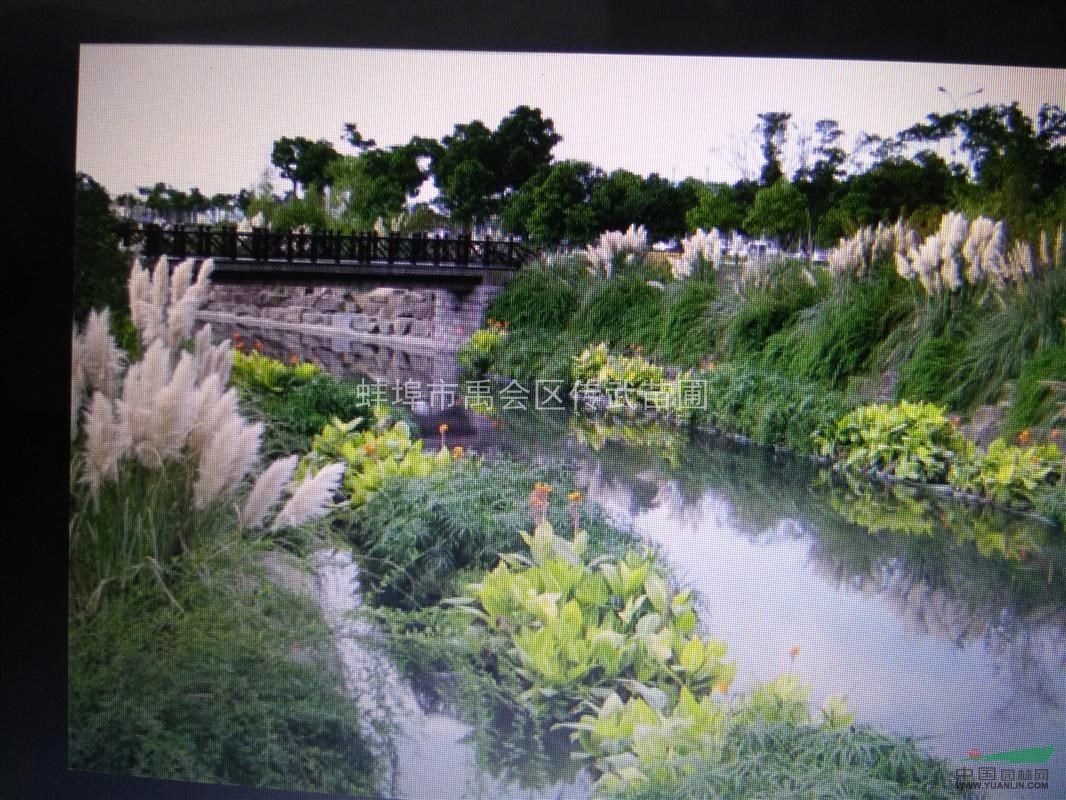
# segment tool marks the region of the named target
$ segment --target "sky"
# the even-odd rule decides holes
[[[852,61],[705,57],[140,45],[83,45],[80,54],[76,165],[115,195],[161,180],[185,191],[195,186],[208,195],[253,187],[269,164],[272,142],[283,135],[330,139],[341,153],[354,153],[341,138],[343,123],[354,122],[361,133],[383,146],[402,144],[414,135],[441,138],[457,124],[479,119],[492,129],[516,105],[538,106],[563,138],[553,151],[556,159],[581,159],[609,171],[617,168],[679,180],[687,177],[734,182],[746,171],[756,175],[761,161],[750,134],[760,112],[789,111],[799,130],[811,130],[816,119],[834,118],[845,131],[844,146],[849,152],[859,132],[891,136],[933,112],[1015,101],[1033,118],[1044,101],[1066,105],[1066,70],[1008,67]],[[290,183],[274,179],[280,194]]]

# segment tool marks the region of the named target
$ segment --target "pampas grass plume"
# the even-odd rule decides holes
[[[322,516],[326,513],[328,504],[341,481],[345,468],[344,462],[338,462],[322,468],[315,476],[308,475],[296,489],[274,521],[272,529],[277,530],[284,527],[296,526],[315,518]]]
[[[257,479],[247,499],[240,516],[243,524],[249,527],[256,527],[260,525],[267,514],[278,502],[284,489],[290,482],[298,464],[299,458],[296,454],[274,461]]]

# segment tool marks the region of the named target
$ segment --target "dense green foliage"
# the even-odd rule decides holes
[[[1061,431],[1066,425],[1066,357],[1066,344],[1044,348],[1027,362],[1021,371],[1017,384],[1014,402],[1008,416],[1009,433],[1018,433],[1024,429],[1039,426],[1058,427]]]
[[[808,382],[788,379],[772,373],[736,365],[723,365],[697,373],[697,378],[706,382],[707,409],[694,412],[693,421],[746,436],[761,444],[784,444],[802,454],[815,451],[814,433],[839,418],[848,409],[844,399],[838,392],[828,391]]]
[[[719,293],[714,283],[695,280],[689,280],[669,287],[658,351],[664,360],[685,368],[694,367],[711,352],[715,351],[716,337],[716,316],[712,305]]]
[[[390,479],[361,507],[353,511],[346,525],[362,570],[365,591],[375,603],[409,609],[429,605],[460,591],[460,578],[468,570],[486,570],[495,564],[499,552],[508,552],[521,545],[521,532],[530,528],[529,489],[536,480],[551,481],[563,491],[569,482],[563,474],[531,469],[501,459],[491,463],[477,458],[456,458],[450,469],[437,471],[424,478],[398,476]],[[590,508],[582,508],[580,518],[598,551],[619,547],[624,538]],[[567,510],[555,506],[548,515],[561,528],[570,523]]]
[[[488,318],[507,321],[510,325],[524,330],[554,332],[564,330],[579,305],[579,289],[575,285],[579,277],[574,270],[563,267],[549,267],[541,262],[519,272],[508,284],[503,293],[496,297],[486,312]]]
[[[578,330],[586,341],[599,340],[607,341],[611,346],[619,348],[638,343],[649,352],[657,347],[662,323],[664,299],[662,290],[650,286],[643,280],[633,277],[622,277],[595,284],[584,299],[577,320]]]
[[[334,417],[344,421],[356,419],[369,420],[373,413],[365,394],[359,394],[355,380],[339,380],[320,371],[315,365],[305,362],[288,365],[255,352],[245,355],[239,351],[234,354],[232,379],[251,415],[267,422],[262,449],[269,455],[277,455],[307,452],[313,439]]]
[[[128,314],[126,291],[126,280],[129,270],[128,260],[119,249],[118,223],[110,211],[110,198],[106,190],[89,176],[78,172],[75,177],[73,253],[73,318],[81,322],[90,310],[109,307],[116,321],[127,318]]]
[[[90,620],[69,626],[70,760],[72,768],[168,779],[345,793],[373,792],[376,768],[365,739],[340,689],[343,679],[335,662],[327,630],[312,602],[274,584],[252,558],[265,550],[218,552],[189,564],[183,578],[173,586],[174,604],[156,592],[133,592],[106,606]]]
[[[827,728],[784,721],[754,725],[729,726],[722,740],[706,752],[684,760],[680,775],[672,772],[644,783],[620,787],[609,796],[618,800],[679,800],[683,798],[710,797],[733,800],[762,796],[785,800],[847,798],[854,800],[878,800],[889,797],[905,800],[935,800],[958,797],[947,765],[924,756],[913,740],[900,740],[874,731]]]

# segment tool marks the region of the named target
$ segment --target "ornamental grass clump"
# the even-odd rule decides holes
[[[608,279],[621,268],[637,262],[648,252],[647,232],[644,226],[630,225],[626,231],[604,231],[595,243],[587,247],[586,252],[592,271]]]
[[[860,279],[869,277],[874,263],[882,258],[890,256],[901,250],[905,251],[918,245],[917,233],[901,219],[892,226],[880,221],[877,226],[868,226],[859,229],[853,237],[841,239],[837,247],[828,254],[829,271],[835,278],[850,277]]]
[[[1041,231],[1040,247],[1035,255],[1029,242],[1018,240],[1010,242],[1004,222],[981,217],[971,222],[962,213],[950,212],[943,216],[939,230],[920,243],[913,237],[897,242],[894,257],[898,273],[907,280],[917,279],[928,295],[934,296],[947,292],[957,292],[965,286],[987,286],[995,292],[1020,288],[1051,270],[1064,267],[1064,231],[1061,222],[1056,232],[1054,244],[1046,231]]]
[[[698,273],[708,266],[717,272],[726,244],[724,239],[716,228],[712,228],[709,233],[700,228],[694,233],[681,241],[682,254],[680,259],[673,265],[673,273],[675,278],[685,277]]]
[[[168,281],[165,261],[150,274],[135,263],[130,280],[130,303],[142,355],[122,373],[122,356],[106,330],[107,312],[91,316],[83,330],[74,332],[72,373],[74,426],[72,470],[73,509],[70,533],[71,591],[73,605],[83,612],[97,608],[104,592],[148,575],[165,589],[173,559],[203,543],[220,540],[227,531],[261,524],[286,487],[279,479],[288,466],[270,467],[252,490],[252,499],[242,512],[232,504],[259,464],[264,425],[247,421],[239,412],[236,389],[226,389],[233,361],[228,341],[213,346],[209,326],[190,339],[193,314],[202,300],[210,263],[202,265],[193,284],[191,262],[180,263]],[[318,481],[299,486],[273,526],[295,525],[322,514],[338,479],[336,466]]]

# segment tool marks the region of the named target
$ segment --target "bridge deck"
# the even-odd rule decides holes
[[[373,233],[343,233],[336,231],[282,232],[259,229],[248,232],[207,227],[163,229],[154,225],[139,226],[124,224],[119,228],[123,244],[146,257],[213,258],[218,266],[234,274],[330,274],[338,276],[404,276],[483,280],[486,272],[512,271],[537,257],[538,251],[512,238],[505,240],[432,237],[417,234],[407,237],[395,235],[379,236]]]

